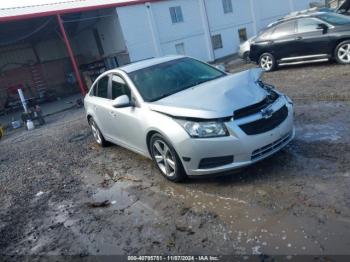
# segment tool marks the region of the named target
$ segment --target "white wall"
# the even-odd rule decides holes
[[[117,10],[131,61],[134,61],[157,56],[157,45],[160,50],[159,55],[176,54],[175,44],[184,43],[186,54],[192,56],[202,59],[207,60],[208,56],[205,44],[204,30],[200,15],[198,13],[198,0],[171,0],[169,1],[163,1],[147,5],[130,6],[117,8]],[[175,6],[181,6],[184,21],[179,23],[172,24],[169,8]],[[150,28],[153,24],[153,30]],[[148,14],[151,13],[152,17]]]
[[[94,35],[93,30],[97,29],[100,38],[104,53],[104,56],[114,55],[118,53],[126,50],[125,42],[119,20],[115,11],[113,10],[112,12],[100,15],[106,15],[93,26],[81,31],[77,34],[75,34],[72,43],[75,54],[79,55],[83,55],[88,61],[91,60],[99,59],[100,55],[98,49]]]
[[[310,8],[310,3],[316,1],[314,0],[257,0],[253,0],[253,8],[256,19],[257,31],[259,31],[270,23],[292,12]]]
[[[145,6],[143,5],[135,5],[117,8],[117,12],[121,26],[125,41],[126,46],[129,53],[130,60],[133,61],[144,59],[156,56],[156,52],[152,38],[152,34]]]
[[[210,28],[211,35],[221,34],[223,48],[214,50],[215,58],[219,58],[231,54],[236,53],[240,43],[239,39],[238,30],[242,28],[246,28],[247,32],[248,38],[254,34],[253,27],[253,23],[251,13],[251,9],[249,4],[249,0],[232,0],[233,12],[231,13],[227,13],[225,14],[223,9],[222,0],[205,0],[206,4]]]
[[[118,7],[117,10],[126,45],[131,61],[135,61],[147,58],[176,53],[175,44],[184,43],[186,56],[187,55],[208,61],[210,56],[208,53],[207,42],[205,35],[205,27],[202,20],[200,10],[200,1],[204,1],[206,6],[210,35],[221,34],[223,47],[214,51],[215,59],[236,53],[240,44],[239,39],[238,30],[246,27],[248,39],[268,24],[285,15],[293,11],[301,10],[309,7],[309,3],[315,0],[232,0],[233,8],[233,13],[224,14],[222,0],[168,0],[146,4],[134,5],[123,7]],[[184,21],[181,23],[172,24],[169,7],[181,6]],[[253,5],[249,5],[252,1]]]

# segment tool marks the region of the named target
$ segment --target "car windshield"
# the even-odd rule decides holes
[[[222,77],[227,74],[215,68],[192,58],[182,58],[159,64],[129,73],[130,78],[133,82],[143,98],[147,102],[151,102],[156,101],[173,94],[197,85],[202,83]]]
[[[346,16],[334,13],[326,13],[318,15],[318,17],[327,22],[334,25],[341,25],[350,23],[350,18]]]

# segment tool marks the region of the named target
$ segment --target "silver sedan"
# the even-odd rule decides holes
[[[232,75],[196,59],[180,56],[170,56],[141,61],[106,72],[99,76],[92,86],[84,101],[87,117],[97,144],[105,147],[110,141],[154,160],[161,173],[170,181],[180,181],[189,176],[195,176],[225,172],[250,165],[275,153],[288,144],[294,138],[293,115],[293,104],[291,100],[271,86],[260,81],[262,70],[257,68]]]

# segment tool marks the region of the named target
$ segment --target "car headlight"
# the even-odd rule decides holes
[[[176,120],[186,131],[191,137],[198,138],[206,138],[219,137],[228,136],[229,134],[227,129],[223,122],[216,121],[200,122],[176,119]]]

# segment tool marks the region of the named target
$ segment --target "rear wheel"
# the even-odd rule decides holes
[[[173,147],[164,137],[159,134],[154,134],[150,140],[150,148],[151,154],[158,168],[161,172],[164,177],[171,181],[175,182],[179,182],[185,180],[187,176],[183,168],[181,161]]]
[[[335,57],[338,63],[345,64],[350,64],[350,40],[348,40],[340,43],[337,47],[335,51]]]
[[[273,55],[269,53],[265,53],[260,56],[259,63],[260,67],[265,71],[270,72],[268,71],[273,71],[276,67],[276,63],[275,59]]]
[[[94,118],[90,118],[89,120],[89,124],[91,128],[92,132],[92,133],[97,144],[98,144],[103,147],[105,147],[109,144],[108,143],[104,138],[101,132],[96,123],[93,119]]]

